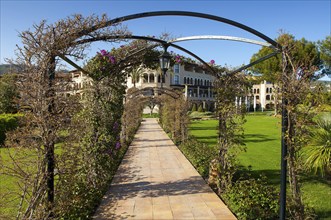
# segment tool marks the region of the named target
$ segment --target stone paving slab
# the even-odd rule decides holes
[[[211,189],[190,163],[167,136],[155,119],[144,119],[116,174],[115,175],[109,190],[105,195],[103,200],[92,219],[139,219],[143,220],[152,219],[209,219],[232,220],[236,218],[217,195]]]

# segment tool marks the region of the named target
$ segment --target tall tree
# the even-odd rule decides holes
[[[290,34],[282,34],[275,40],[282,45],[291,45],[290,49],[294,60],[297,64],[298,68],[302,67],[308,62],[315,66],[319,65],[321,61],[320,60],[318,49],[314,43],[307,40],[303,38],[300,40],[296,40],[294,36]],[[261,81],[264,80],[273,83],[274,87],[273,91],[275,92],[274,96],[275,108],[275,114],[277,114],[277,110],[279,95],[277,92],[279,83],[281,79],[282,71],[282,56],[283,55],[279,54],[271,58],[255,65],[250,69],[254,72],[262,74]],[[257,52],[257,53],[253,55],[250,61],[253,62],[273,52],[273,49],[268,47],[264,47]]]
[[[331,74],[331,35],[329,35],[323,40],[318,42],[319,49],[320,51],[321,59],[323,62],[323,67],[322,72],[329,75]]]
[[[282,45],[286,44],[290,44],[292,53],[294,59],[297,64],[302,66],[307,62],[311,63],[316,66],[321,63],[318,49],[314,43],[307,40],[303,38],[300,40],[296,40],[294,36],[290,34],[282,34],[275,40]],[[253,71],[262,74],[262,80],[266,80],[273,83],[277,83],[281,79],[282,69],[281,62],[282,64],[282,58],[281,53],[271,58],[255,65],[250,69]],[[252,62],[264,56],[273,52],[273,49],[266,47],[264,47],[257,52],[257,53],[253,55],[250,61]],[[327,39],[322,42],[320,47],[325,53],[324,57],[327,57],[327,54],[330,54],[330,48],[328,53],[328,48],[329,47]]]
[[[289,200],[289,213],[293,219],[303,220],[309,217],[302,200],[300,178],[299,174],[302,170],[301,157],[300,158],[302,147],[307,145],[309,139],[306,134],[308,133],[308,125],[312,123],[314,115],[314,109],[319,100],[319,91],[317,87],[312,87],[311,82],[318,67],[319,63],[319,54],[315,44],[304,39],[296,40],[288,35],[281,35],[279,39],[285,40],[280,42],[283,47],[282,54],[283,58],[282,63],[282,74],[281,81],[278,82],[282,88],[282,98],[286,115],[284,119],[285,133],[284,140],[287,146],[287,151],[288,173],[290,189]]]
[[[131,74],[130,72],[132,82],[134,86],[135,89],[136,87],[136,83],[139,82],[140,78],[143,74],[144,68],[142,64],[141,66],[135,67],[132,69]]]
[[[304,205],[302,201],[299,174],[302,168],[300,161],[300,154],[302,147],[306,145],[308,141],[307,134],[307,125],[311,123],[314,115],[312,110],[318,101],[318,92],[313,90],[310,83],[313,78],[316,71],[321,62],[317,45],[305,39],[296,40],[294,36],[289,34],[281,34],[276,40],[283,48],[282,53],[270,59],[256,65],[251,70],[262,74],[262,79],[267,80],[283,88],[281,94],[278,94],[278,89],[273,89],[276,92],[275,97],[282,97],[286,104],[287,117],[286,118],[287,124],[286,128],[285,141],[288,147],[287,155],[288,167],[288,172],[290,187],[290,201],[289,210],[293,219],[304,219],[306,214]],[[250,61],[255,61],[273,50],[267,48],[262,48],[258,53],[253,55]],[[278,98],[274,100],[277,102]]]

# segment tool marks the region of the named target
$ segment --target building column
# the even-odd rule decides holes
[[[245,96],[245,104],[246,110],[248,113],[249,110],[248,97],[249,96]]]
[[[253,95],[254,99],[253,103],[254,113],[256,110],[256,97],[257,96]]]
[[[198,85],[197,90],[197,96],[199,99],[200,95],[200,89]]]
[[[185,84],[185,93],[184,97],[185,95],[185,100],[189,99],[188,98],[188,86],[189,85]]]

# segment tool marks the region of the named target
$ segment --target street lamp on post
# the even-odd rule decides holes
[[[165,44],[163,46],[164,50],[160,57],[159,58],[160,62],[160,66],[162,73],[161,71],[160,84],[161,82],[160,86],[162,89],[163,85],[162,83],[163,79],[163,76],[165,76],[168,69],[169,69],[170,65],[171,56],[170,55],[167,51],[167,49],[169,45]]]

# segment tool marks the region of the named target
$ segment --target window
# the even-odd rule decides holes
[[[174,73],[179,73],[180,72],[179,65],[180,64],[175,64],[174,67]]]
[[[270,100],[270,95],[266,95],[266,100]]]
[[[197,79],[194,80],[194,85],[197,85]]]
[[[259,96],[256,96],[256,100],[259,100]]]
[[[184,84],[188,83],[186,81],[186,77],[184,77]]]
[[[269,93],[269,88],[266,88],[266,93]]]
[[[260,92],[258,88],[257,91],[258,95]]]
[[[193,93],[191,89],[188,90],[189,94],[189,98],[190,96],[191,98]]]
[[[180,80],[179,75],[175,75],[174,78],[174,84],[176,85],[180,84],[179,80],[180,82],[179,78]]]
[[[271,89],[270,87],[269,92],[272,93],[272,88]]]
[[[155,74],[150,74],[150,83],[154,83],[155,80],[154,75]]]
[[[193,79],[191,77],[190,82],[190,84],[193,84]]]
[[[148,74],[145,73],[143,76],[143,83],[148,83]]]

